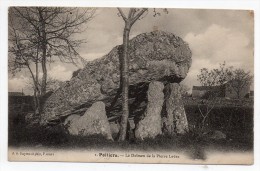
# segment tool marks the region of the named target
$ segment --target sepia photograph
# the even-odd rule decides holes
[[[225,164],[254,165],[254,10],[214,9],[155,8],[87,7],[19,7],[13,6],[8,8],[8,161],[80,162],[125,163],[170,163],[193,164]]]

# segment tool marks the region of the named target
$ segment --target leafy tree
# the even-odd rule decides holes
[[[228,87],[231,92],[234,91],[236,94],[238,99],[242,98],[243,92],[248,87],[251,85],[253,78],[253,77],[250,72],[251,71],[246,72],[245,70],[239,68],[232,71],[232,74],[229,83],[228,82],[229,87]]]
[[[207,92],[206,92],[204,97],[206,97],[205,99],[201,101],[201,105],[199,102],[198,107],[199,111],[202,117],[202,120],[200,126],[200,132],[203,132],[204,130],[206,120],[209,116],[211,111],[212,111],[216,104],[219,100],[218,98],[224,90],[224,86],[230,79],[232,75],[232,71],[233,71],[232,67],[227,67],[225,62],[221,63],[220,62],[219,68],[215,68],[210,70],[207,68],[202,68],[199,75],[197,75],[197,78],[201,85],[207,87]]]
[[[224,62],[219,64],[219,68],[215,68],[211,70],[210,70],[207,68],[202,68],[199,75],[197,75],[197,79],[203,87],[204,86],[212,87],[215,86],[219,86],[223,85],[229,80],[231,75],[232,75],[232,68],[234,67],[226,67],[226,63]]]
[[[207,86],[207,92],[205,93],[205,97],[206,97],[202,102],[202,104],[198,104],[198,108],[202,117],[201,128],[203,131],[205,124],[206,120],[218,101],[222,99],[216,98],[219,96],[223,93],[223,94],[227,92],[224,91],[235,92],[237,96],[237,98],[241,98],[244,90],[248,88],[247,87],[251,85],[253,78],[253,77],[249,71],[247,72],[244,70],[240,68],[234,68],[233,66],[227,67],[225,62],[221,64],[220,64],[219,68],[214,68],[216,69],[209,70],[206,68],[202,68],[199,75],[197,75],[198,80],[201,84],[203,86]],[[205,108],[201,107],[204,106]]]

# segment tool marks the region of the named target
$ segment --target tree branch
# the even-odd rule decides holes
[[[121,8],[117,8],[124,21],[127,22],[127,19]]]
[[[135,15],[131,21],[131,24],[134,24],[135,23],[137,19],[140,19],[138,18],[142,16],[144,12],[148,10],[148,8],[143,8],[140,12],[136,14],[136,17]]]

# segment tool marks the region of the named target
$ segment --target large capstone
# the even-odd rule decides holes
[[[166,118],[163,119],[163,128],[164,134],[172,135],[175,134],[183,134],[187,132],[188,132],[188,123],[182,99],[181,92],[181,88],[179,84],[177,83],[171,83],[167,85],[166,84],[165,93],[165,100],[166,114]]]
[[[148,102],[147,106],[143,119],[139,121],[139,122],[136,126],[135,133],[135,137],[140,140],[142,140],[146,138],[154,138],[158,135],[162,133],[161,128],[161,113],[164,100],[164,95],[163,91],[164,87],[163,83],[156,81],[154,81],[150,83],[149,88],[147,93],[148,97]]]
[[[105,104],[102,102],[96,102],[87,110],[83,116],[75,115],[71,115],[66,119],[64,123],[67,127],[68,131],[71,135],[85,136],[96,135],[101,135],[108,139],[112,140],[112,136],[111,134],[110,127],[106,114],[105,108]]]
[[[68,116],[73,114],[82,115],[95,101],[102,101],[105,103],[108,117],[115,115],[121,116],[122,112],[119,93],[120,81],[120,62],[122,51],[122,45],[115,47],[106,55],[98,59],[88,62],[85,67],[64,84],[48,98],[44,105],[41,120],[41,124],[53,124],[58,123],[63,120]],[[136,111],[142,113],[142,111],[137,111],[137,109],[145,109],[146,105],[145,96],[148,86],[151,81],[160,81],[164,83],[178,83],[186,77],[191,64],[191,51],[187,43],[183,41],[180,37],[173,35],[175,34],[159,31],[155,31],[153,32],[141,34],[130,40],[129,47],[129,69],[130,99],[129,101],[131,114],[135,114]]]

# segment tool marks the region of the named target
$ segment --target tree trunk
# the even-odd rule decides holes
[[[46,48],[45,50],[45,55],[43,55],[42,60],[42,71],[43,73],[41,87],[41,96],[45,95],[46,93],[47,78],[47,74],[46,61]]]
[[[35,113],[36,115],[40,115],[40,98],[39,85],[39,81],[38,74],[39,76],[38,62],[38,48],[37,50],[37,60],[35,66],[36,64],[36,68],[35,81],[34,96],[34,97],[36,105],[35,108]]]
[[[199,132],[203,133],[204,131],[205,124],[206,118],[207,117],[203,117],[203,118],[201,126],[201,131]]]
[[[38,77],[38,65],[36,60],[36,75],[35,77],[32,71],[32,70],[29,65],[27,65],[28,69],[29,70],[33,80],[34,92],[34,100],[35,110],[35,114],[36,116],[39,115],[39,109],[40,105],[39,96],[39,90],[38,85],[39,87],[39,82],[37,81]]]
[[[126,138],[127,127],[129,112],[128,98],[129,94],[129,62],[128,55],[129,37],[131,27],[130,23],[126,22],[125,25],[123,37],[123,46],[122,63],[121,62],[122,68],[121,72],[122,78],[122,100],[123,98],[122,107],[123,113],[121,118],[119,136],[119,141],[124,141]]]
[[[124,141],[126,138],[127,127],[129,112],[128,98],[129,94],[129,62],[128,55],[129,37],[130,31],[132,26],[140,17],[147,9],[148,8],[143,8],[140,12],[135,15],[136,11],[133,7],[129,10],[128,17],[125,16],[123,12],[119,7],[118,10],[122,17],[125,22],[125,26],[123,36],[123,51],[121,63],[121,71],[122,81],[121,79],[122,85],[122,100],[123,98],[122,107],[123,113],[121,119],[119,135],[118,141]]]
[[[35,87],[34,90],[34,98],[35,112],[34,110],[35,116],[39,116],[40,114],[40,98],[39,93],[38,89],[37,91],[38,87]]]
[[[46,93],[47,77],[46,59],[47,52],[46,35],[45,25],[45,21],[42,14],[41,8],[37,9],[39,10],[39,18],[41,25],[40,29],[41,35],[40,33],[41,37],[41,43],[42,57],[41,61],[42,67],[43,77],[42,75],[41,92],[41,96],[45,95]]]

